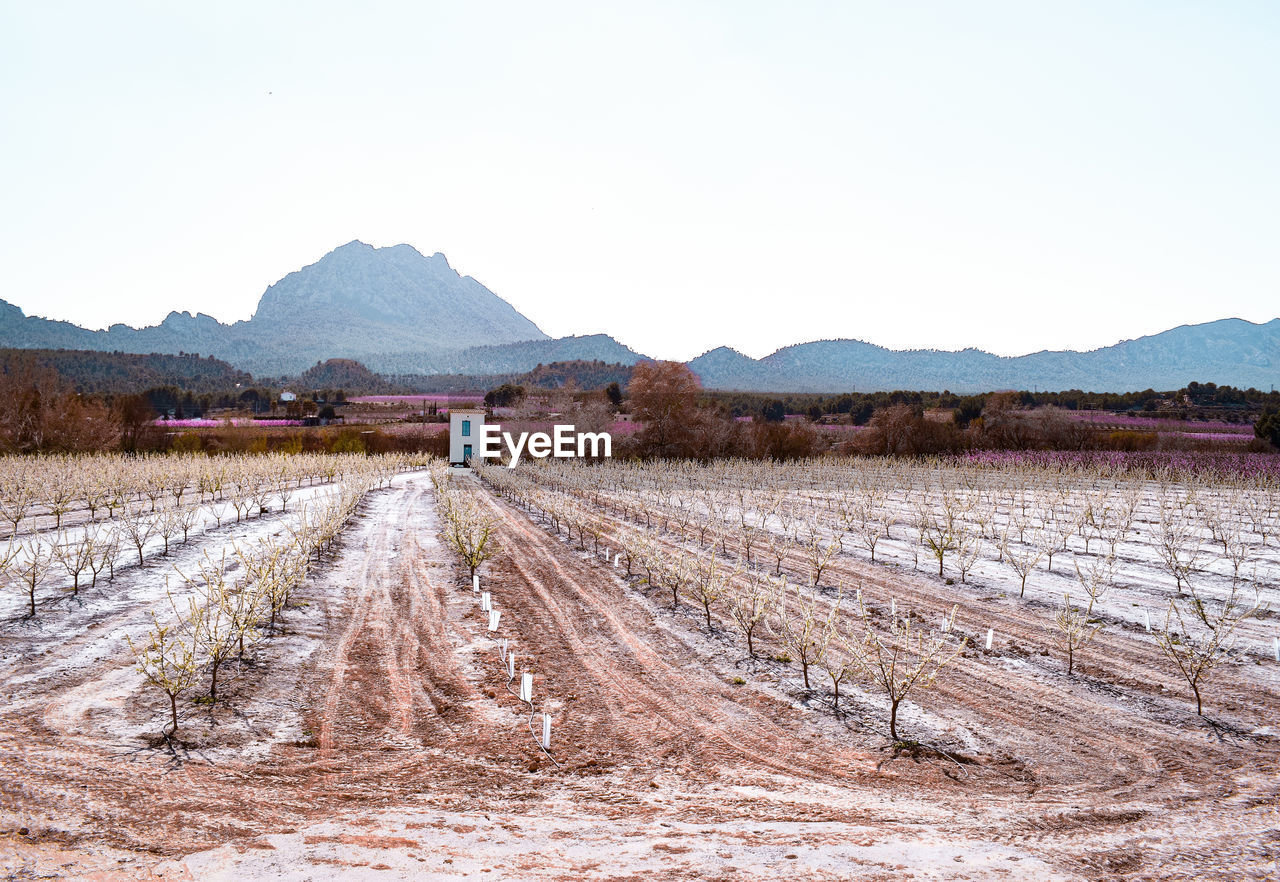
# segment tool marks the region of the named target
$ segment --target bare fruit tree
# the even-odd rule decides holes
[[[1007,534],[1000,545],[1001,559],[1020,579],[1020,598],[1025,595],[1026,582],[1029,575],[1034,569],[1044,554],[1043,547],[1038,544],[1027,545],[1011,543]]]
[[[820,531],[815,523],[810,523],[806,528],[802,548],[802,553],[809,566],[811,587],[817,587],[823,573],[840,550],[841,538],[839,532],[828,540],[824,541]]]
[[[918,503],[916,513],[916,524],[921,546],[926,547],[938,563],[938,575],[943,577],[945,555],[957,547],[956,523],[953,510],[949,507],[940,513],[935,510],[931,500],[923,500]],[[949,501],[950,497],[944,493],[944,501]]]
[[[448,522],[446,537],[449,543],[458,553],[469,570],[470,577],[474,577],[480,566],[494,557],[497,552],[495,536],[496,524],[494,519],[484,514],[473,500],[455,493],[441,495],[447,502],[445,512]]]
[[[765,621],[774,608],[782,583],[776,582],[769,576],[759,573],[752,573],[744,584],[733,594],[729,607],[729,613],[747,643],[748,655],[755,658],[754,636],[761,623]]]
[[[887,629],[877,626],[865,605],[860,602],[858,612],[861,634],[847,645],[853,655],[858,674],[885,696],[889,704],[889,735],[894,742],[901,742],[896,725],[900,704],[915,690],[928,689],[944,669],[964,650],[966,639],[954,644],[950,634],[956,610],[954,606],[941,632],[929,632],[912,624],[911,616],[892,616]]]
[[[1197,714],[1203,716],[1202,691],[1209,673],[1232,653],[1237,627],[1259,609],[1259,602],[1256,592],[1251,604],[1241,596],[1240,583],[1235,581],[1224,598],[1215,600],[1202,596],[1202,591],[1189,587],[1190,598],[1182,600],[1171,598],[1163,628],[1157,635],[1157,644],[1188,684],[1195,698]]]
[[[134,644],[131,638],[126,637],[129,646],[136,656],[138,667],[147,681],[162,690],[169,699],[171,724],[167,736],[175,734],[178,728],[177,699],[194,685],[199,674],[199,669],[196,660],[196,643],[191,629],[178,624],[163,625],[153,617],[153,625],[147,636],[147,642],[140,648]]]
[[[785,582],[779,592],[772,631],[795,660],[801,665],[804,688],[810,690],[809,668],[821,660],[826,622],[819,615],[817,609],[819,596],[816,590],[804,590],[799,585],[789,586]],[[838,596],[827,619],[835,616],[839,606]]]
[[[226,596],[229,589],[225,572],[225,560],[214,561],[206,553],[205,558],[198,566],[198,575],[188,581],[196,594],[188,599],[189,609],[186,619],[194,636],[196,647],[208,666],[210,674],[209,702],[216,702],[219,672],[222,663],[231,657],[238,644],[240,635],[236,631],[236,623],[228,612]]]
[[[1064,606],[1055,619],[1055,624],[1058,631],[1057,641],[1059,646],[1066,654],[1068,675],[1072,674],[1075,654],[1092,640],[1103,625],[1099,624],[1091,624],[1087,614],[1072,605],[1069,593],[1064,593]]]
[[[1102,599],[1115,581],[1115,559],[1112,555],[1103,556],[1099,555],[1094,557],[1082,567],[1078,558],[1073,561],[1078,582],[1089,597],[1086,616],[1091,616],[1094,604]]]
[[[844,620],[834,614],[828,620],[824,630],[819,662],[832,683],[832,708],[834,714],[839,715],[840,685],[857,671],[857,659],[855,654],[850,648],[848,640],[841,627]]]
[[[739,572],[729,570],[714,552],[710,556],[697,558],[691,567],[692,575],[690,582],[689,594],[703,610],[708,631],[715,631],[712,614],[713,606],[717,605]]]
[[[95,531],[87,530],[79,537],[73,538],[61,533],[52,548],[54,558],[72,579],[72,594],[78,594],[81,574],[88,570],[95,554],[94,543]]]
[[[52,550],[37,538],[33,538],[22,544],[21,548],[8,567],[9,571],[17,576],[17,583],[27,595],[29,604],[29,617],[36,617],[36,590],[46,577],[53,562]]]
[[[1202,549],[1200,537],[1187,516],[1184,508],[1166,502],[1161,506],[1157,549],[1168,572],[1174,577],[1178,594],[1182,594],[1191,574],[1196,570]]]

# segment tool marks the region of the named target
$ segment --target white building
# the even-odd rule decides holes
[[[483,427],[485,423],[485,411],[481,409],[452,409],[450,413],[450,428],[449,461],[451,465],[465,465],[478,453],[479,446],[483,444]]]
[[[295,393],[286,390],[281,392],[279,399],[282,402],[291,402],[295,401],[297,397]]]

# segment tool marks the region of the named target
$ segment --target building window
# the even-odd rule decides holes
[[[469,437],[471,433],[471,420],[463,420],[461,425],[462,427],[461,434],[465,437]]]

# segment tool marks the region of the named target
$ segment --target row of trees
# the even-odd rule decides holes
[[[496,538],[497,521],[483,510],[475,498],[454,485],[452,470],[442,462],[432,463],[430,474],[441,512],[445,519],[443,534],[450,547],[457,552],[473,579],[482,564],[496,556],[499,550]]]
[[[217,460],[170,457],[135,459],[116,456],[84,457],[14,458],[0,460],[0,510],[10,533],[0,552],[0,583],[25,595],[29,616],[37,615],[37,590],[61,576],[58,593],[76,595],[85,581],[94,588],[102,575],[113,581],[116,569],[136,555],[136,565],[145,566],[145,554],[156,552],[167,556],[172,545],[186,543],[196,533],[234,518],[236,522],[262,514],[277,506],[284,511],[301,488],[350,478],[378,488],[415,463],[407,457],[248,457]]]
[[[1136,392],[1114,393],[1073,390],[1057,392],[1024,391],[959,395],[950,392],[906,391],[849,392],[836,394],[777,394],[742,392],[711,392],[708,396],[735,416],[768,416],[772,414],[804,414],[815,420],[825,415],[847,415],[854,425],[866,424],[874,412],[903,404],[917,411],[938,410],[951,412],[962,427],[982,412],[992,397],[1011,395],[1016,407],[1029,409],[1047,407],[1075,410],[1126,412],[1190,418],[1231,418],[1245,422],[1262,407],[1280,407],[1280,392],[1251,389],[1244,390],[1226,385],[1193,382],[1181,390],[1159,391],[1151,389]]]
[[[855,606],[849,609],[843,591],[823,590],[815,577],[807,587],[747,563],[718,556],[713,545],[709,554],[662,542],[646,530],[613,528],[561,495],[540,488],[523,472],[487,467],[480,474],[494,489],[518,504],[545,517],[557,534],[562,530],[585,551],[589,540],[597,554],[601,538],[606,538],[619,560],[625,560],[626,576],[670,598],[673,613],[680,610],[682,601],[693,607],[710,633],[717,633],[728,624],[740,635],[749,658],[756,659],[761,641],[772,641],[774,662],[797,663],[805,692],[812,692],[811,672],[822,671],[831,687],[833,712],[840,714],[840,686],[853,683],[883,696],[888,706],[888,731],[891,739],[899,743],[898,716],[900,706],[913,692],[927,689],[964,648],[966,641],[952,634],[955,611],[936,629],[926,627],[921,618],[869,605],[859,589]]]
[[[1118,567],[1163,567],[1174,583],[1158,643],[1187,681],[1200,706],[1200,683],[1207,671],[1232,654],[1237,630],[1256,610],[1259,591],[1275,582],[1274,544],[1278,503],[1275,484],[1267,479],[1209,484],[1191,476],[1149,488],[1136,481],[1106,481],[1098,475],[919,466],[895,461],[871,460],[848,465],[810,464],[802,475],[789,467],[746,463],[701,467],[673,463],[662,469],[618,465],[589,469],[558,463],[526,471],[527,478],[553,492],[541,505],[556,526],[597,542],[605,527],[593,522],[611,510],[627,521],[734,554],[744,567],[760,562],[778,577],[786,560],[792,572],[817,586],[835,554],[860,548],[874,561],[880,541],[908,542],[917,567],[921,556],[936,560],[940,577],[949,563],[963,582],[979,559],[1007,570],[1022,597],[1029,577],[1040,563],[1051,574],[1055,554],[1069,554],[1073,565],[1052,580],[1069,585],[1056,626],[1069,670],[1106,617],[1095,616],[1095,607],[1115,585]],[[1088,602],[1082,611],[1072,602],[1072,587]],[[511,480],[492,472],[492,481]]]
[[[88,521],[109,520],[129,505],[142,504],[152,513],[168,504],[179,506],[248,497],[265,492],[276,493],[342,480],[348,473],[394,473],[428,461],[423,458],[396,454],[370,458],[365,456],[310,454],[231,455],[213,458],[165,455],[133,457],[116,454],[100,454],[91,456],[57,455],[34,457],[0,457],[0,522],[8,525],[11,536],[52,526],[61,530],[65,520]]]
[[[209,704],[218,701],[219,673],[228,662],[244,662],[261,640],[277,632],[278,625],[293,596],[325,553],[330,551],[372,484],[356,478],[322,501],[305,506],[281,538],[269,537],[234,551],[232,558],[205,556],[192,572],[182,574],[182,589],[166,592],[166,609],[153,612],[151,629],[138,641],[125,637],[147,682],[165,694],[169,704],[169,738],[179,730],[178,700],[207,677]]]

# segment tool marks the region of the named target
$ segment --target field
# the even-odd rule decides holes
[[[0,623],[0,865],[13,878],[181,879],[312,878],[862,878],[1065,879],[1274,878],[1280,870],[1280,731],[1280,484],[1268,469],[1180,469],[1150,458],[1119,462],[826,460],[779,465],[749,462],[578,465],[560,462],[461,473],[426,459],[305,456],[2,461],[0,528],[8,547]],[[178,661],[185,640],[193,650],[174,702],[155,680],[158,646]],[[541,747],[543,712],[551,718],[550,746]],[[533,674],[529,701],[519,696],[523,672]]]

